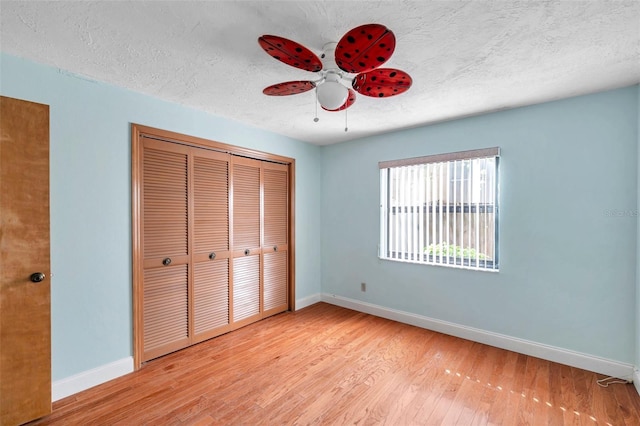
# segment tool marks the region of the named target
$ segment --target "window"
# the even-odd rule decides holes
[[[486,270],[498,270],[498,217],[499,147],[383,162],[379,163],[380,171],[381,203],[380,257],[384,259]]]

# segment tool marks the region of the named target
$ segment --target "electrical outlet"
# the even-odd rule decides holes
[[[367,283],[363,282],[361,284],[361,290],[362,292],[366,292],[366,284]]]

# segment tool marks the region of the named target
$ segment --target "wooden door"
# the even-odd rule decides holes
[[[144,261],[143,280],[143,317],[142,321],[143,361],[148,360],[181,348],[188,346],[190,337],[189,328],[189,270],[188,208],[188,147],[181,145],[144,138],[143,148],[142,223],[142,242]]]
[[[263,162],[263,196],[264,212],[263,219],[264,233],[263,250],[263,317],[286,311],[288,307],[288,261],[289,255],[288,251],[289,231],[288,227],[289,219],[288,214],[289,210],[288,165]]]
[[[143,362],[231,330],[230,244],[229,217],[229,154],[187,146],[180,144],[143,137],[142,180],[142,243],[144,258],[142,306]]]
[[[229,155],[203,149],[191,148],[193,168],[192,176],[193,224],[193,239],[192,258],[194,267],[193,286],[193,303],[194,343],[216,336],[230,330],[231,314],[230,274],[231,270],[230,258],[229,199]]]
[[[233,257],[233,300],[233,317],[234,327],[238,327],[261,319],[261,247],[262,243],[261,232],[262,203],[261,196],[261,161],[239,157],[233,157],[232,173],[233,219],[232,225]]]
[[[20,424],[48,414],[51,410],[50,273],[49,198],[49,106],[5,97],[0,98],[0,425]]]

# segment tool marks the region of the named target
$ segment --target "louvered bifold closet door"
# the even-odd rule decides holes
[[[143,232],[142,243],[144,259],[143,284],[143,361],[148,360],[184,347],[189,344],[188,291],[189,270],[188,241],[188,162],[187,147],[145,138],[143,142],[143,149],[142,222]]]
[[[260,263],[261,235],[261,161],[239,157],[233,157],[232,164],[233,223],[233,272],[232,307],[234,327],[238,327],[261,319],[261,267]]]
[[[289,195],[288,186],[288,166],[280,164],[264,162],[263,166],[264,232],[263,255],[263,317],[286,311],[288,307],[288,227]]]
[[[193,287],[194,341],[202,341],[230,330],[230,295],[229,206],[229,154],[194,149],[193,162],[193,248],[194,282]]]

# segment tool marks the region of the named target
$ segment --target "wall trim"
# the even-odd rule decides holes
[[[609,376],[628,380],[635,379],[636,389],[640,388],[640,378],[633,365],[570,350],[513,337],[423,316],[352,299],[332,294],[322,293],[321,301],[380,317],[477,342],[559,363]]]
[[[295,305],[295,309],[296,311],[301,309],[312,305],[321,301],[321,293],[317,293],[312,295],[305,297],[301,299],[297,299]]]
[[[103,383],[114,379],[134,371],[134,361],[132,356],[131,356],[74,375],[60,380],[52,382],[52,400],[53,402]]]
[[[633,383],[635,388],[639,395],[640,395],[640,369],[636,368],[634,371],[633,378]]]

